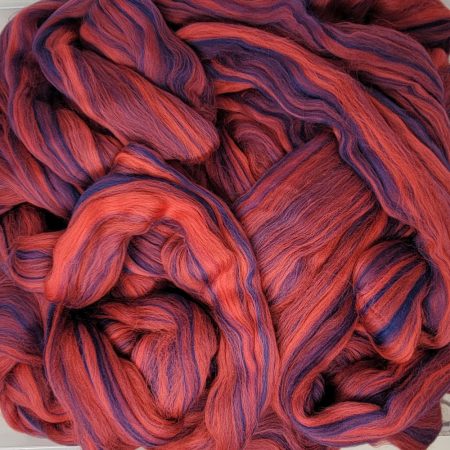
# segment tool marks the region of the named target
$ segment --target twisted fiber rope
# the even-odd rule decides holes
[[[389,441],[404,450],[425,449],[442,426],[438,400],[450,389],[450,185],[449,169],[450,129],[449,11],[437,0],[69,0],[44,0],[20,12],[3,31],[0,42],[0,405],[7,422],[17,430],[90,450],[146,448],[235,450],[326,449],[366,442]]]

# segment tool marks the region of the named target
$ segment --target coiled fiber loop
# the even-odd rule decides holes
[[[325,449],[388,440],[404,450],[426,449],[441,428],[440,399],[450,388],[450,120],[450,13],[438,0],[179,0],[44,0],[20,11],[0,36],[0,407],[8,423],[17,430],[93,450],[146,448],[238,450]]]

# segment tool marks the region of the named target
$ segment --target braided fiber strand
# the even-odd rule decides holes
[[[140,447],[180,450],[326,450],[363,443],[389,442],[404,450],[426,449],[441,430],[440,398],[450,390],[450,65],[450,12],[437,0],[43,0],[20,11],[0,34],[0,408],[9,425],[19,431],[90,450],[125,450]]]

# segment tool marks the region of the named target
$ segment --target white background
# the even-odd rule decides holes
[[[78,447],[67,447],[59,446],[47,440],[43,439],[30,437],[26,435],[18,433],[10,429],[0,415],[0,449],[3,450],[7,449],[12,450],[23,450],[30,449],[35,450],[39,449],[43,450],[72,449],[74,450]],[[29,4],[33,3],[33,1],[21,0],[0,0],[0,30],[18,9]],[[430,450],[450,450],[450,436],[441,436],[431,445]],[[364,450],[374,448],[368,445],[353,447],[354,450]],[[382,446],[378,449],[383,450],[395,449],[391,446]],[[444,0],[445,4],[450,8],[450,0]]]

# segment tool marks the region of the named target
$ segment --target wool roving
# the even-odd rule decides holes
[[[450,13],[438,0],[44,0],[19,12],[0,36],[0,406],[7,421],[16,430],[92,450],[125,450],[139,447],[190,450],[314,450],[388,441],[405,450],[426,449],[441,427],[439,400],[450,388],[450,188],[449,165],[450,141]]]

